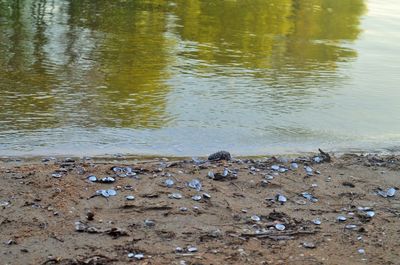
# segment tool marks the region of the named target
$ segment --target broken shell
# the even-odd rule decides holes
[[[188,184],[189,187],[193,189],[197,189],[195,190],[200,191],[202,186],[201,182],[197,179],[192,179],[194,180],[191,180]]]
[[[180,207],[179,210],[183,212],[189,211],[188,210],[188,208],[186,207]]]
[[[178,193],[173,193],[168,196],[169,198],[178,199],[182,199],[183,195],[182,197],[182,194]]]
[[[341,215],[337,217],[337,220],[340,222],[346,221],[348,219],[344,216],[341,216]]]
[[[261,218],[259,216],[255,215],[253,215],[252,217],[251,215],[251,220],[257,222],[261,221]]]
[[[282,224],[276,224],[275,227],[277,230],[282,231],[286,229],[286,226]]]
[[[96,182],[97,181],[97,177],[93,175],[91,175],[86,178],[91,182]]]
[[[292,170],[297,169],[298,169],[298,164],[294,162],[292,163],[291,163],[290,167]]]
[[[201,195],[196,195],[192,196],[192,199],[195,201],[199,201],[203,198],[202,197]]]
[[[213,171],[209,171],[207,176],[212,179],[214,179],[215,175],[214,175]]]
[[[133,200],[136,198],[132,195],[128,195],[124,198],[126,198],[126,200]]]
[[[174,185],[174,181],[172,179],[169,179],[165,180],[165,186],[169,188],[170,188]]]
[[[356,251],[360,254],[365,254],[365,249],[361,248]]]

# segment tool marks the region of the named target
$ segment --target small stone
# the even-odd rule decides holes
[[[227,160],[227,161],[231,160],[231,154],[229,152],[225,151],[221,151],[214,153],[209,156],[208,159],[208,160],[212,161]]]

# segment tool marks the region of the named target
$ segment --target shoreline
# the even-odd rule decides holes
[[[44,162],[41,157],[24,158],[20,161],[0,159],[0,236],[4,241],[0,246],[4,264],[245,264],[342,264],[345,256],[347,264],[396,264],[400,257],[398,227],[400,223],[400,192],[391,197],[383,197],[376,192],[400,187],[400,155],[365,155],[347,154],[331,156],[331,161],[315,160],[317,154],[287,159],[276,157],[236,157],[230,161],[196,161],[186,158],[158,158],[144,159],[121,157],[94,158],[90,160],[58,158]],[[87,179],[92,174],[99,180],[112,176],[113,181],[92,182]],[[196,178],[201,185],[199,192],[187,185]],[[117,194],[100,193],[96,197],[96,190],[111,190]],[[174,182],[170,187],[165,184],[168,178]],[[373,211],[373,216],[366,216],[367,211]],[[344,221],[338,221],[339,216],[346,217]]]

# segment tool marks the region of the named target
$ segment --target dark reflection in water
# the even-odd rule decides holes
[[[276,117],[281,119],[281,114],[301,110],[323,91],[343,81],[345,77],[337,72],[341,64],[352,61],[358,55],[348,44],[358,38],[360,18],[366,9],[363,0],[338,1],[334,0],[239,0],[235,1],[187,0],[168,1],[158,0],[123,0],[107,1],[103,0],[35,1],[2,0],[0,4],[0,133],[7,142],[9,132],[25,132],[53,128],[117,128],[146,129],[177,128],[168,132],[170,136],[179,132],[179,128],[215,128],[227,126],[234,120],[252,134],[251,122],[257,122],[257,128],[281,131],[297,128],[288,117],[286,128],[279,122],[271,125]],[[240,118],[233,109],[250,109]],[[215,102],[222,111],[210,110]],[[268,123],[258,122],[266,116]],[[102,142],[94,136],[93,141]],[[233,86],[225,86],[232,81]],[[247,115],[257,115],[249,119]]]

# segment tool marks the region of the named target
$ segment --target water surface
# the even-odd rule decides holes
[[[321,147],[331,151],[364,150],[398,150],[400,145],[400,33],[400,7],[395,0],[382,1],[372,0],[179,0],[175,1],[149,0],[81,1],[1,0],[0,8],[0,155],[97,155],[121,153],[126,154],[171,155],[203,155],[219,149],[226,149],[241,155],[306,152]]]

